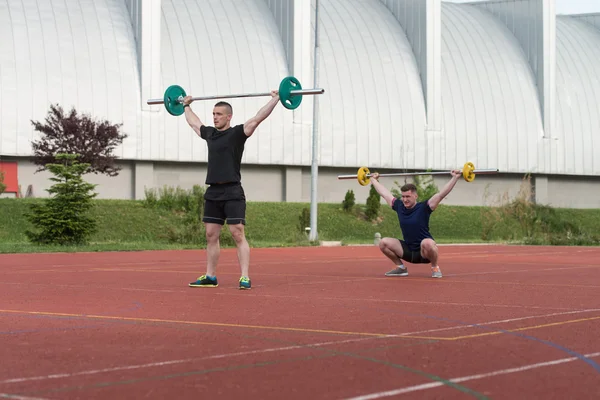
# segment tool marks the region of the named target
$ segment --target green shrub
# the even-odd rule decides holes
[[[61,245],[80,244],[86,244],[90,236],[96,232],[96,221],[88,215],[93,205],[92,199],[98,194],[91,192],[96,185],[85,182],[81,176],[89,169],[89,164],[77,162],[77,155],[71,154],[59,154],[55,157],[59,163],[46,165],[47,169],[55,176],[49,179],[56,183],[47,191],[53,196],[40,203],[31,204],[27,218],[40,232],[34,232],[28,229],[25,233],[31,242],[39,244],[57,244]]]
[[[510,201],[507,193],[503,194],[497,204],[491,207],[482,208],[481,215],[482,229],[481,236],[482,240],[492,240],[497,237],[506,240],[510,240],[526,244],[579,245],[589,244],[587,245],[600,244],[600,238],[596,235],[584,232],[579,224],[565,218],[565,216],[552,207],[534,203],[532,194],[530,176],[526,175],[523,180],[518,195]]]
[[[146,207],[155,208],[171,211],[178,215],[181,219],[182,223],[175,227],[171,227],[167,229],[163,236],[169,243],[206,245],[205,229],[202,219],[204,203],[204,198],[205,188],[196,184],[190,190],[186,190],[179,187],[172,187],[164,186],[159,189],[146,189],[143,203]]]
[[[366,203],[366,208],[365,213],[367,220],[372,221],[378,217],[381,203],[380,196],[378,192],[376,191],[375,187],[371,185],[370,191]]]
[[[349,212],[354,208],[355,204],[355,196],[354,192],[350,188],[346,193],[345,197],[342,203],[342,204],[344,211]]]
[[[417,175],[413,177],[413,182],[417,188],[418,198],[419,202],[428,200],[434,195],[439,192],[439,190],[433,179],[432,175]],[[401,192],[399,189],[405,184],[401,184],[397,181],[394,182],[397,187],[395,187],[390,190],[393,195],[397,198],[401,198]]]
[[[205,188],[195,184],[190,190],[186,190],[179,187],[172,187],[164,186],[159,189],[145,189],[146,198],[142,201],[146,207],[155,208],[171,211],[180,217],[181,223],[166,230],[163,237],[167,242],[177,244],[183,244],[206,245],[206,233],[204,224],[202,220],[203,214]],[[235,242],[229,230],[225,227],[221,230],[220,241],[220,246],[235,246]]]
[[[434,195],[440,191],[437,186],[434,182],[432,175],[422,175],[413,177],[414,183],[417,188],[418,194],[418,201],[426,201],[430,199]]]
[[[4,178],[5,176],[3,171],[0,171],[0,194],[4,193],[4,190],[5,192],[7,186],[4,183]]]
[[[305,234],[306,232],[306,227],[310,227],[310,212],[309,208],[305,207],[304,207],[301,212],[300,216],[299,217],[299,221],[298,228],[300,233]]]
[[[190,212],[198,214],[201,217],[203,210],[205,188],[195,184],[190,190],[186,190],[179,187],[172,187],[164,186],[159,189],[145,189],[145,195],[146,197],[143,202],[145,206],[178,212]]]

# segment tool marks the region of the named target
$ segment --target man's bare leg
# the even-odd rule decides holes
[[[441,278],[442,274],[438,264],[438,249],[437,245],[434,240],[430,239],[424,239],[421,243],[421,255],[429,260],[430,260],[432,269],[432,277],[437,278]]]
[[[388,258],[396,265],[395,269],[387,272],[385,276],[407,276],[408,274],[406,267],[404,266],[401,258],[403,254],[402,246],[399,240],[394,238],[382,238],[379,244],[379,247],[382,253]]]
[[[223,225],[211,223],[205,223],[206,236],[207,242],[207,276],[214,277],[216,276],[216,271],[218,262],[220,255],[220,234],[222,226]]]
[[[242,277],[249,277],[249,270],[250,250],[249,245],[246,239],[245,234],[244,225],[240,223],[241,224],[229,225],[230,231],[235,242],[237,247],[237,253],[241,271]]]

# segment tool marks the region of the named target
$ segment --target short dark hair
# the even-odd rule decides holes
[[[402,191],[400,192],[405,192],[410,191],[416,193],[417,191],[417,189],[415,185],[411,183],[410,183],[403,185],[400,190]]]
[[[224,101],[220,101],[216,103],[215,106],[216,107],[223,106],[228,108],[229,114],[233,114],[232,106],[228,103]]]

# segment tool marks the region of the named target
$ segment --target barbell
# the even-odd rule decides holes
[[[462,175],[466,182],[472,182],[475,178],[476,174],[494,174],[500,171],[497,169],[475,169],[473,162],[468,162],[463,165]],[[367,167],[361,167],[356,175],[339,175],[337,179],[357,179],[360,185],[365,186],[370,183],[370,178],[372,175]],[[404,176],[433,175],[446,175],[451,173],[451,171],[439,171],[437,172],[424,172],[402,173],[391,173],[379,174],[379,177]]]
[[[324,89],[320,88],[310,89],[303,89],[298,79],[292,76],[288,76],[281,81],[279,87],[279,95],[280,101],[285,108],[292,110],[298,108],[301,103],[303,95],[315,95],[324,93]],[[148,105],[164,104],[167,111],[170,115],[178,116],[184,113],[183,100],[186,95],[185,91],[181,86],[175,85],[171,85],[166,90],[162,99],[150,99],[146,101]],[[258,97],[271,96],[271,92],[266,92],[262,93],[250,93],[240,94],[218,95],[195,97],[191,98],[195,101],[200,100],[252,97]]]

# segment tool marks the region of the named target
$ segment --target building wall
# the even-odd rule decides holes
[[[83,177],[87,182],[98,185],[95,190],[98,194],[97,199],[130,199],[134,198],[134,164],[131,162],[122,162],[118,164],[123,168],[117,177],[109,177],[102,175],[88,174]],[[39,197],[44,198],[49,196],[47,190],[55,183],[50,180],[52,174],[47,171],[35,172],[39,168],[26,158],[14,157],[1,157],[5,161],[18,161],[18,181],[22,196],[25,197],[31,185],[32,197]]]
[[[600,79],[598,73],[600,69],[600,29],[582,19],[565,16],[559,16],[557,20],[557,98],[558,114],[557,123],[559,135],[557,139],[561,146],[561,151],[557,152],[554,159],[554,164],[550,172],[573,174],[600,174]]]
[[[498,168],[512,182],[527,173],[548,177],[547,190],[553,190],[553,176],[586,176],[582,182],[596,183],[600,172],[600,107],[594,107],[600,98],[598,74],[600,39],[597,14],[558,17],[540,0],[499,0],[474,4],[451,4],[434,0],[319,0],[319,21],[315,21],[315,0],[251,0],[238,2],[215,0],[0,0],[0,157],[30,157],[32,141],[39,137],[30,120],[43,121],[51,104],[58,103],[122,125],[128,137],[115,153],[126,168],[114,181],[95,175],[103,198],[141,198],[144,188],[175,182],[187,186],[203,175],[207,157],[206,144],[194,134],[183,117],[170,116],[162,106],[145,106],[146,96],[161,97],[166,86],[178,83],[194,96],[267,91],[277,87],[282,77],[298,73],[305,88],[313,86],[313,48],[316,23],[319,27],[317,83],[326,90],[319,98],[314,127],[312,97],[308,96],[294,112],[278,106],[247,143],[243,160],[249,197],[269,201],[308,201],[313,127],[318,137],[319,199],[338,202],[349,186],[334,179],[337,171],[355,171],[360,165],[389,170],[452,169],[472,160],[478,168]],[[268,100],[264,98],[232,98],[235,124],[246,122]],[[47,177],[23,165],[23,184],[34,184],[34,194],[43,195]],[[193,108],[204,122],[210,123],[213,101],[193,103]],[[428,120],[429,105],[440,104],[440,122]],[[556,129],[547,136],[548,109],[555,113]],[[556,85],[556,108],[546,95]],[[556,57],[556,75],[545,65]],[[476,188],[484,177],[468,187]]]
[[[294,58],[294,37],[295,25],[294,0],[264,0],[271,11],[276,24],[279,31],[285,52],[289,70],[293,72]]]
[[[553,207],[570,208],[600,208],[600,178],[591,179],[584,177],[562,176],[550,176],[548,179],[548,197],[544,203]]]
[[[556,61],[555,50],[555,12],[554,1],[540,0],[493,0],[473,4],[487,10],[497,17],[498,21],[502,22],[514,36],[520,45],[534,77],[535,85],[537,89],[544,129],[542,134],[547,138],[552,138],[554,134],[555,122],[555,99],[556,95],[555,80]]]
[[[539,193],[533,194],[537,203],[566,208],[600,208],[600,177],[583,177],[534,175],[531,180],[520,174],[478,175],[475,180],[469,183],[461,179],[444,203],[450,205],[475,206],[497,206],[518,196],[521,190],[531,190],[533,186],[539,186]],[[110,178],[100,175],[86,175],[85,180],[98,185],[97,190],[100,199],[145,199],[145,189],[169,187],[191,188],[195,185],[205,186],[206,164],[202,163],[144,162],[144,161],[119,163],[123,168],[118,177]],[[293,202],[310,203],[311,167],[242,165],[242,182],[247,200],[251,202]],[[356,175],[357,168],[336,168],[324,167],[319,169],[317,194],[319,203],[341,203],[347,191],[353,190],[357,203],[365,204],[371,186],[361,186],[356,179],[338,179],[338,175]],[[3,157],[3,161],[18,161],[18,175],[22,196],[26,194],[28,186],[32,185],[34,197],[48,197],[46,190],[51,184],[49,172],[35,173],[36,167],[25,158]],[[383,177],[379,180],[389,189],[398,189],[402,184],[413,181],[411,177]],[[441,189],[451,176],[433,176],[436,185]],[[376,168],[370,171],[384,173],[411,172]]]
[[[444,134],[438,142],[438,164],[431,168],[446,168],[450,165],[460,165],[469,160],[479,168],[496,168],[505,172],[537,172],[539,168],[537,146],[543,135],[542,116],[534,77],[519,42],[504,24],[490,12],[475,6],[445,3],[442,8],[442,103],[444,119]]]

